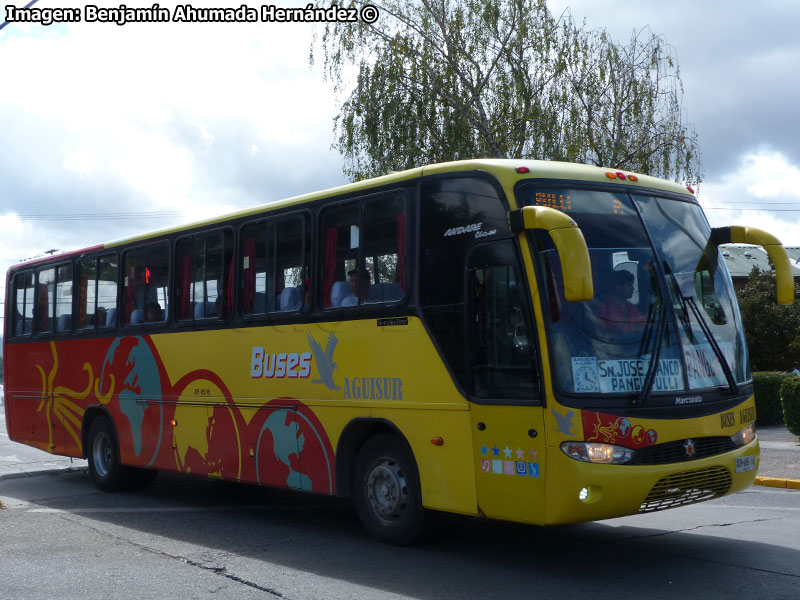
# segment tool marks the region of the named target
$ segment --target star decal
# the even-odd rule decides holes
[[[538,452],[532,448],[531,448],[529,452],[528,453],[529,457],[534,460],[537,458]]]
[[[507,458],[511,458],[511,455],[512,451],[507,445],[503,451],[504,451],[506,459]]]
[[[487,456],[488,454],[488,449],[484,444],[481,449],[482,454],[483,456]]]
[[[525,451],[520,448],[522,447],[518,447],[516,451],[517,459],[520,460],[522,459],[525,453]]]
[[[498,446],[495,443],[495,445],[492,449],[494,457],[499,457],[500,449],[496,447]]]

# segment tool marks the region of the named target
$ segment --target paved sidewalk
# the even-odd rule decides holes
[[[773,426],[761,427],[757,428],[761,452],[760,462],[756,484],[777,487],[787,487],[800,490],[800,440],[790,432],[782,425]]]

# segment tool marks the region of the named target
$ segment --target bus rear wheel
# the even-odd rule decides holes
[[[90,427],[88,438],[88,462],[90,475],[95,485],[103,491],[115,491],[127,488],[131,482],[131,470],[121,464],[117,439],[113,425],[107,417],[101,415],[93,421]]]
[[[370,536],[380,541],[400,545],[410,544],[420,540],[424,532],[425,511],[422,506],[419,482],[415,464],[410,451],[397,437],[382,433],[366,442],[358,456],[356,476],[355,503],[360,520]]]

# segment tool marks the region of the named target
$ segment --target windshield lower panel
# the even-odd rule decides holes
[[[702,258],[710,230],[698,205],[674,199],[597,190],[520,185],[517,192],[521,205],[545,205],[564,211],[579,224],[589,249],[595,292],[593,301],[567,302],[564,297],[560,261],[549,235],[539,231],[530,232],[543,288],[542,296],[555,385],[560,394],[574,397],[573,405],[610,406],[685,404],[704,402],[705,397],[719,399],[722,388],[731,393],[751,378],[738,309],[728,272],[721,257]]]

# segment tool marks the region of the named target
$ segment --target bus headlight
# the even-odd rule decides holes
[[[752,442],[756,437],[756,432],[755,423],[751,423],[751,424],[741,430],[729,438],[738,446],[743,446]]]
[[[634,450],[620,446],[610,444],[591,442],[563,442],[561,446],[562,451],[568,456],[576,460],[593,463],[616,464],[624,464],[631,461],[634,454]]]

